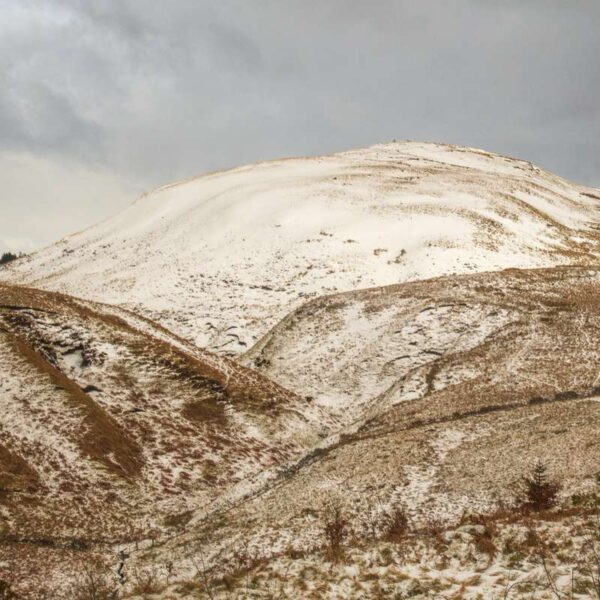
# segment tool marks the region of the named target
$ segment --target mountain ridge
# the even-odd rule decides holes
[[[1,270],[0,280],[22,283],[133,309],[198,345],[233,357],[244,352],[274,324],[306,299],[331,292],[391,284],[441,275],[513,267],[529,268],[567,264],[588,264],[600,257],[598,192],[553,176],[528,163],[477,150],[436,144],[394,143],[320,157],[271,161],[240,167],[159,188],[137,201],[120,214]]]

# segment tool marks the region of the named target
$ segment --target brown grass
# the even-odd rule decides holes
[[[138,475],[141,469],[143,462],[141,449],[135,441],[128,437],[120,425],[89,396],[77,385],[52,365],[39,353],[34,349],[19,335],[11,334],[8,339],[12,342],[14,349],[23,359],[40,373],[48,377],[51,383],[65,392],[73,407],[83,418],[84,430],[81,435],[75,440],[82,452],[94,460],[102,464],[117,475],[128,477],[134,477]]]
[[[31,490],[39,485],[39,476],[31,466],[24,459],[12,452],[0,443],[0,503],[7,492]]]

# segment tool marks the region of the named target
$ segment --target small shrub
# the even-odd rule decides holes
[[[163,522],[166,527],[176,528],[180,528],[185,526],[191,519],[193,515],[193,511],[185,511],[185,512],[168,515],[164,518]]]
[[[113,577],[108,570],[93,564],[85,564],[82,568],[77,581],[71,588],[69,597],[73,600],[114,600],[116,597],[116,583]]]
[[[483,532],[477,533],[473,536],[474,546],[479,553],[488,555],[490,559],[494,558],[497,551],[497,549],[493,539],[494,535],[492,528],[485,526]]]
[[[347,534],[348,522],[339,503],[334,503],[325,511],[324,518],[324,531],[326,542],[326,552],[329,559],[333,562],[337,562],[343,557],[343,541]]]
[[[153,594],[161,592],[164,588],[159,579],[157,572],[153,569],[136,569],[132,576],[133,586],[132,593],[139,595]]]
[[[529,475],[523,477],[523,481],[525,496],[525,508],[537,511],[550,509],[557,505],[558,498],[558,494],[560,490],[560,486],[557,482],[550,480],[547,472],[547,468],[543,462],[538,460],[532,467]]]
[[[582,493],[574,494],[571,498],[572,507],[586,509],[591,509],[600,507],[600,496],[595,492],[590,492],[586,493]]]
[[[294,547],[290,544],[285,551],[285,555],[293,560],[304,558],[308,553],[308,551],[304,549],[299,549]]]
[[[382,522],[381,517],[370,503],[367,501],[367,506],[358,511],[358,519],[361,531],[361,536],[375,540],[379,538],[382,530]],[[384,514],[384,519],[383,526],[386,522]]]
[[[600,508],[600,474],[595,474],[595,485],[593,490],[586,492],[573,494],[571,498],[572,507],[587,509],[595,509]]]
[[[409,532],[409,525],[407,517],[403,507],[399,506],[394,508],[390,514],[385,518],[385,538],[391,541],[399,541],[406,537]]]
[[[523,542],[523,546],[529,548],[538,548],[542,546],[542,541],[537,531],[530,526],[527,529]]]
[[[438,537],[444,532],[446,528],[444,522],[440,519],[433,515],[429,515],[424,521],[420,527],[419,532],[422,536],[429,537]]]
[[[394,562],[394,554],[391,547],[385,546],[380,550],[381,562],[382,565],[387,566]]]

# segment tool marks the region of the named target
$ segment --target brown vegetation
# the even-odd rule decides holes
[[[72,401],[74,408],[82,414],[84,425],[84,431],[75,440],[84,452],[117,474],[127,477],[134,477],[139,474],[142,465],[141,450],[138,444],[127,435],[121,426],[88,395],[78,386],[51,364],[38,352],[26,343],[24,339],[18,335],[12,335],[15,351],[25,360],[42,374],[48,377],[53,385],[64,391]]]
[[[343,555],[343,543],[348,534],[348,521],[340,502],[334,501],[325,510],[323,516],[323,531],[325,536],[326,550],[326,555],[329,560],[335,563],[342,559]]]
[[[538,460],[532,467],[530,473],[523,478],[525,501],[524,506],[529,509],[538,511],[551,509],[558,503],[558,494],[560,490],[560,485],[556,482],[549,479],[546,466],[542,461]]]

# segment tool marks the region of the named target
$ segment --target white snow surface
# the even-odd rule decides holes
[[[166,186],[142,197],[117,216],[63,240],[0,271],[0,279],[58,291],[137,310],[198,345],[235,356],[249,348],[274,325],[308,297],[447,274],[517,267],[534,267],[595,260],[598,248],[593,228],[597,220],[600,194],[546,173],[526,162],[477,150],[437,144],[404,142],[380,145],[324,157],[281,160],[242,167]]]

